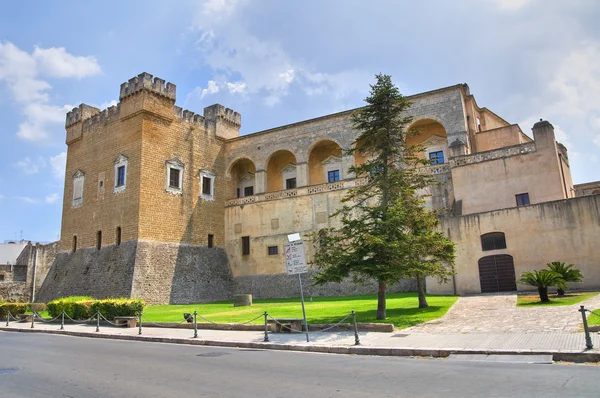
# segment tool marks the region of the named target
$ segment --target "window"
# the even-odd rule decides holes
[[[121,227],[117,227],[116,229],[115,240],[115,244],[118,246],[120,246],[122,237],[122,234]]]
[[[338,170],[332,170],[327,172],[328,180],[329,183],[340,181],[340,171]]]
[[[254,193],[253,186],[248,186],[244,188],[244,195],[245,197],[254,195]]]
[[[296,178],[289,178],[285,180],[286,184],[285,190],[286,189],[292,189],[296,188]]]
[[[236,197],[239,198],[240,198],[240,194],[241,194],[240,188],[236,188]]]
[[[5,279],[5,275],[4,274],[0,274],[0,281],[4,281]]]
[[[515,195],[516,196],[516,200],[517,206],[522,206],[531,204],[530,203],[530,201],[528,193],[524,193]]]
[[[214,200],[214,182],[216,175],[213,171],[205,169],[200,170],[201,194],[201,198],[205,200]]]
[[[430,152],[429,154],[429,158],[431,162],[432,165],[443,164],[444,162],[444,155],[443,151],[438,151],[434,152]]]
[[[83,202],[83,196],[84,182],[85,174],[79,169],[73,176],[73,193],[72,206],[75,207],[81,206]]]
[[[72,251],[75,252],[76,252],[77,248],[77,236],[75,235],[74,237],[73,235]]]
[[[214,235],[210,234],[208,234],[208,239],[207,244],[208,248],[212,248],[214,243]]]
[[[126,184],[127,167],[128,163],[128,158],[121,154],[114,162],[114,193],[120,192],[125,190]]]
[[[269,246],[268,249],[268,255],[277,255],[278,253],[278,246]]]
[[[166,169],[167,173],[166,178],[167,178],[166,185],[166,191],[175,194],[182,194],[182,190],[183,174],[184,168],[182,163],[175,159],[166,162]]]
[[[102,232],[100,231],[98,231],[96,235],[96,246],[97,250],[100,250],[102,246]]]
[[[169,172],[169,187],[172,188],[180,188],[179,180],[180,178],[180,170],[175,168],[171,168]]]
[[[483,251],[503,249],[507,248],[506,244],[505,235],[503,232],[491,232],[493,233],[488,233],[481,236],[481,243]]]
[[[242,242],[242,255],[249,255],[250,253],[250,238],[249,236],[245,236],[241,238]]]

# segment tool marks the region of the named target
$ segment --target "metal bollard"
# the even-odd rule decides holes
[[[9,322],[11,314],[10,311],[7,311],[6,326],[9,326]]]
[[[592,349],[593,347],[592,341],[590,335],[589,328],[587,323],[587,319],[585,313],[586,311],[583,305],[581,305],[580,308],[579,312],[583,313],[582,314],[583,323],[585,335],[586,344],[586,348],[588,349]]]
[[[360,345],[360,342],[358,332],[356,317],[356,314],[354,310],[352,312],[353,323],[354,325],[355,345]]]
[[[33,311],[32,311],[32,315],[31,328],[34,328],[35,312]]]
[[[197,311],[194,311],[193,316],[194,314],[194,338],[197,338],[198,335],[197,330]]]
[[[65,311],[63,310],[61,314],[61,325],[60,330],[64,330],[64,319]]]
[[[100,320],[100,313],[98,310],[96,314],[97,321],[96,326],[97,326],[96,328],[96,332],[99,332]]]
[[[264,315],[264,342],[269,342],[268,331],[268,327],[267,320],[268,314],[265,310]]]
[[[142,335],[142,312],[139,313],[138,330],[138,335]]]

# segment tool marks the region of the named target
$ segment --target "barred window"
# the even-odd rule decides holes
[[[268,255],[277,255],[278,253],[278,246],[268,246]]]
[[[242,255],[249,255],[250,253],[250,238],[249,236],[245,236],[241,238],[242,240]]]
[[[481,236],[482,251],[504,249],[507,247],[505,238],[505,234],[502,232],[491,232],[493,233],[488,233]]]

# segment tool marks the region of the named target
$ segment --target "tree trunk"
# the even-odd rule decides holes
[[[419,308],[428,308],[428,304],[426,299],[425,284],[425,280],[423,276],[421,275],[417,275],[416,278],[417,282],[418,292]]]
[[[538,287],[538,290],[541,302],[549,302],[548,291],[547,287]]]
[[[563,289],[557,288],[557,294],[560,298],[561,297],[565,295],[565,291]]]
[[[382,281],[379,281],[378,296],[377,316],[376,319],[379,320],[385,320],[386,318],[386,295],[385,297],[386,289],[386,282]]]

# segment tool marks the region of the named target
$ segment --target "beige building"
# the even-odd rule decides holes
[[[144,73],[121,85],[119,104],[103,111],[84,104],[68,113],[66,123],[68,149],[60,251],[39,293],[40,300],[71,294],[142,297],[150,302],[195,302],[229,298],[235,293],[252,293],[256,297],[286,297],[298,295],[296,279],[285,275],[282,251],[287,235],[298,231],[303,235],[336,222],[330,218],[347,190],[363,182],[350,172],[350,167],[365,161],[357,155],[347,155],[357,134],[346,111],[239,137],[241,115],[220,105],[209,106],[201,115],[175,106],[176,86]],[[442,183],[431,188],[430,207],[450,209],[442,222],[443,229],[457,244],[457,273],[453,283],[444,286],[429,280],[428,291],[467,293],[516,289],[515,276],[523,270],[542,267],[547,261],[567,261],[579,264],[587,277],[585,287],[600,287],[598,247],[580,245],[600,238],[598,196],[575,198],[566,148],[556,142],[552,125],[543,121],[536,123],[530,136],[486,108],[479,108],[466,83],[411,96],[412,126],[422,131],[413,141],[424,146],[423,156],[434,161],[427,169]],[[350,282],[307,288],[310,295],[330,295],[375,292],[374,285],[357,286]],[[401,281],[392,290],[414,290],[413,281]],[[578,242],[567,240],[577,235]]]

